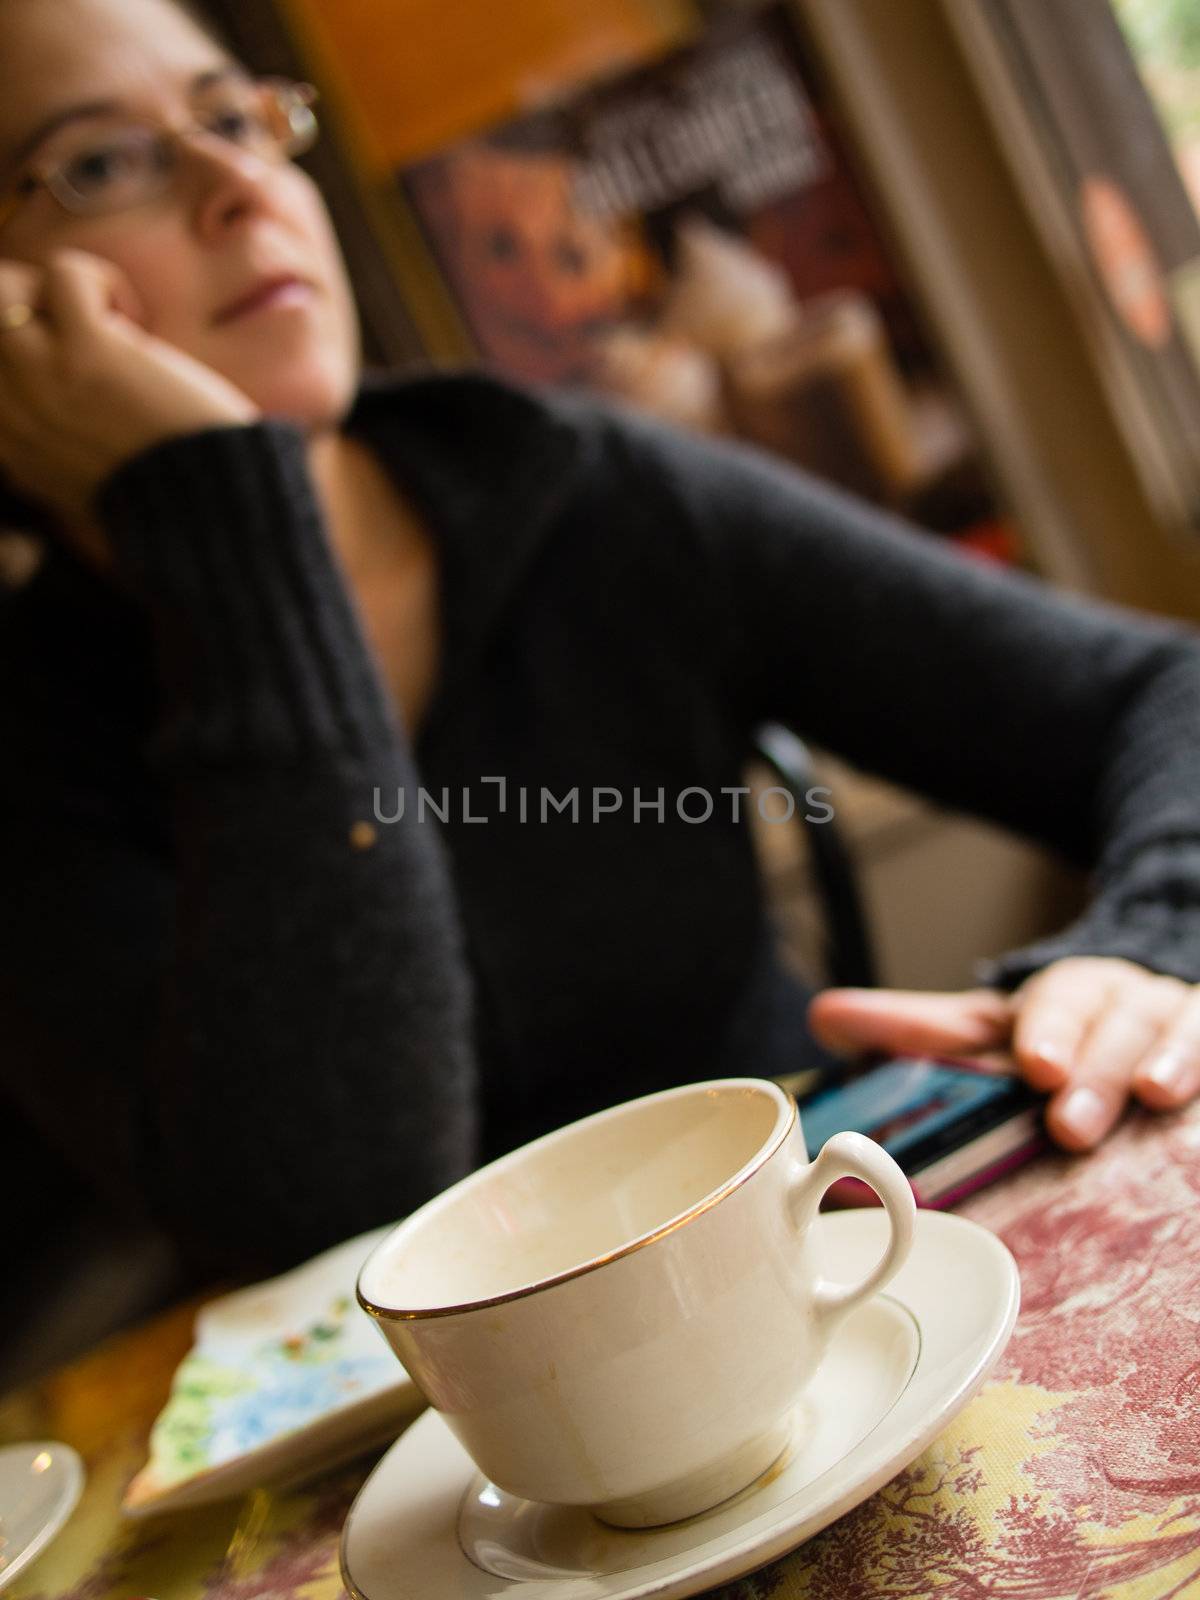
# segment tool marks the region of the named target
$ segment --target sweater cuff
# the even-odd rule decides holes
[[[1057,960],[1081,956],[1117,957],[1135,962],[1151,970],[1192,983],[1200,982],[1200,835],[1193,830],[1163,836],[1147,844],[1117,872],[1104,881],[1097,896],[1074,924],[1062,931],[992,959],[976,962],[974,970],[979,982],[1010,991],[1035,972]]]
[[[379,679],[329,542],[308,467],[304,436],[297,426],[276,418],[244,425],[223,426],[159,441],[125,462],[105,480],[95,498],[95,511],[114,553],[118,577],[146,608],[154,622],[166,705],[159,750],[176,757],[191,749],[204,758],[256,754],[287,761],[320,749],[360,756],[397,736],[394,714]]]
[[[1033,974],[1056,961],[1072,957],[1092,956],[1127,959],[1152,971],[1191,983],[1200,983],[1200,906],[1179,907],[1163,904],[1120,917],[1102,912],[1084,917],[1066,930],[995,958],[978,960],[973,968],[980,984],[1010,992]]]

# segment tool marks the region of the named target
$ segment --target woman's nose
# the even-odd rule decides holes
[[[216,236],[231,226],[269,206],[271,186],[279,171],[275,165],[212,134],[189,140],[185,160],[189,169],[196,230],[203,238]]]

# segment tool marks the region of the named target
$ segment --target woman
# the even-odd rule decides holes
[[[1040,838],[1097,869],[1095,901],[1072,930],[993,964],[965,995],[827,992],[811,1008],[812,1031],[831,1048],[1005,1050],[1051,1099],[1050,1128],[1072,1150],[1103,1138],[1131,1095],[1159,1109],[1184,1104],[1200,1084],[1200,653],[1194,633],[1056,597],[1028,578],[984,572],[858,504],[746,452],[687,439],[632,417],[470,376],[361,382],[354,308],[324,206],[289,158],[310,132],[301,99],[261,88],[172,0],[0,0],[5,47],[0,73],[0,472],[53,522],[56,538],[37,576],[5,601],[3,744],[16,757],[3,792],[5,1087],[83,1168],[148,1196],[196,1251],[220,1262],[278,1263],[405,1210],[488,1155],[591,1108],[664,1084],[728,1072],[783,1073],[814,1049],[801,992],[776,965],[737,798],[750,731],[771,716],[880,773]]]

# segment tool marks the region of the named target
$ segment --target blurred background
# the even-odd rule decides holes
[[[308,77],[321,88],[326,136],[313,164],[336,206],[377,360],[485,361],[518,377],[607,388],[692,426],[744,434],[995,558],[1027,561],[1053,580],[1152,608],[1197,607],[1200,489],[1200,6],[1196,0],[627,0],[521,0],[500,13],[477,0],[205,0],[203,7],[254,66]]]
[[[520,379],[598,389],[697,430],[741,436],[905,516],[970,560],[1010,563],[1095,597],[1200,622],[1200,0],[509,0],[207,0],[201,5],[248,64],[317,84],[324,137],[306,161],[328,196],[357,287],[370,360],[383,365],[481,363]],[[1084,885],[1032,846],[853,772],[817,752],[862,894],[880,983],[944,989],[971,984],[974,962],[1067,920]],[[94,1222],[105,1251],[82,1250],[74,1292],[86,1338],[152,1305],[170,1279],[170,1260],[140,1239],[113,1246],[109,1222]],[[761,827],[763,857],[790,957],[817,983],[828,977],[828,920],[802,829]],[[62,1327],[26,1330],[0,1359],[0,1383],[65,1356]]]

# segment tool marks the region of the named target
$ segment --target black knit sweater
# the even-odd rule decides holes
[[[108,479],[96,503],[116,554],[116,586],[56,550],[35,580],[3,601],[1,740],[11,762],[1,798],[4,902],[0,944],[1,1084],[84,1171],[147,1198],[189,1245],[222,1265],[275,1266],[413,1206],[487,1156],[596,1107],[678,1081],[791,1071],[811,1054],[800,991],[776,965],[739,795],[751,732],[770,717],[881,775],[1041,840],[1095,872],[1088,913],[1063,934],[979,971],[1004,987],[1066,953],[1121,954],[1163,972],[1200,980],[1200,646],[1193,631],[1063,597],[1024,575],[986,569],[870,508],[743,448],[699,440],[579,399],[537,395],[477,376],[368,381],[347,421],[422,508],[438,546],[444,656],[428,718],[411,741],[384,690],[324,531],[299,430],[278,420],[199,433],[147,449]]]

